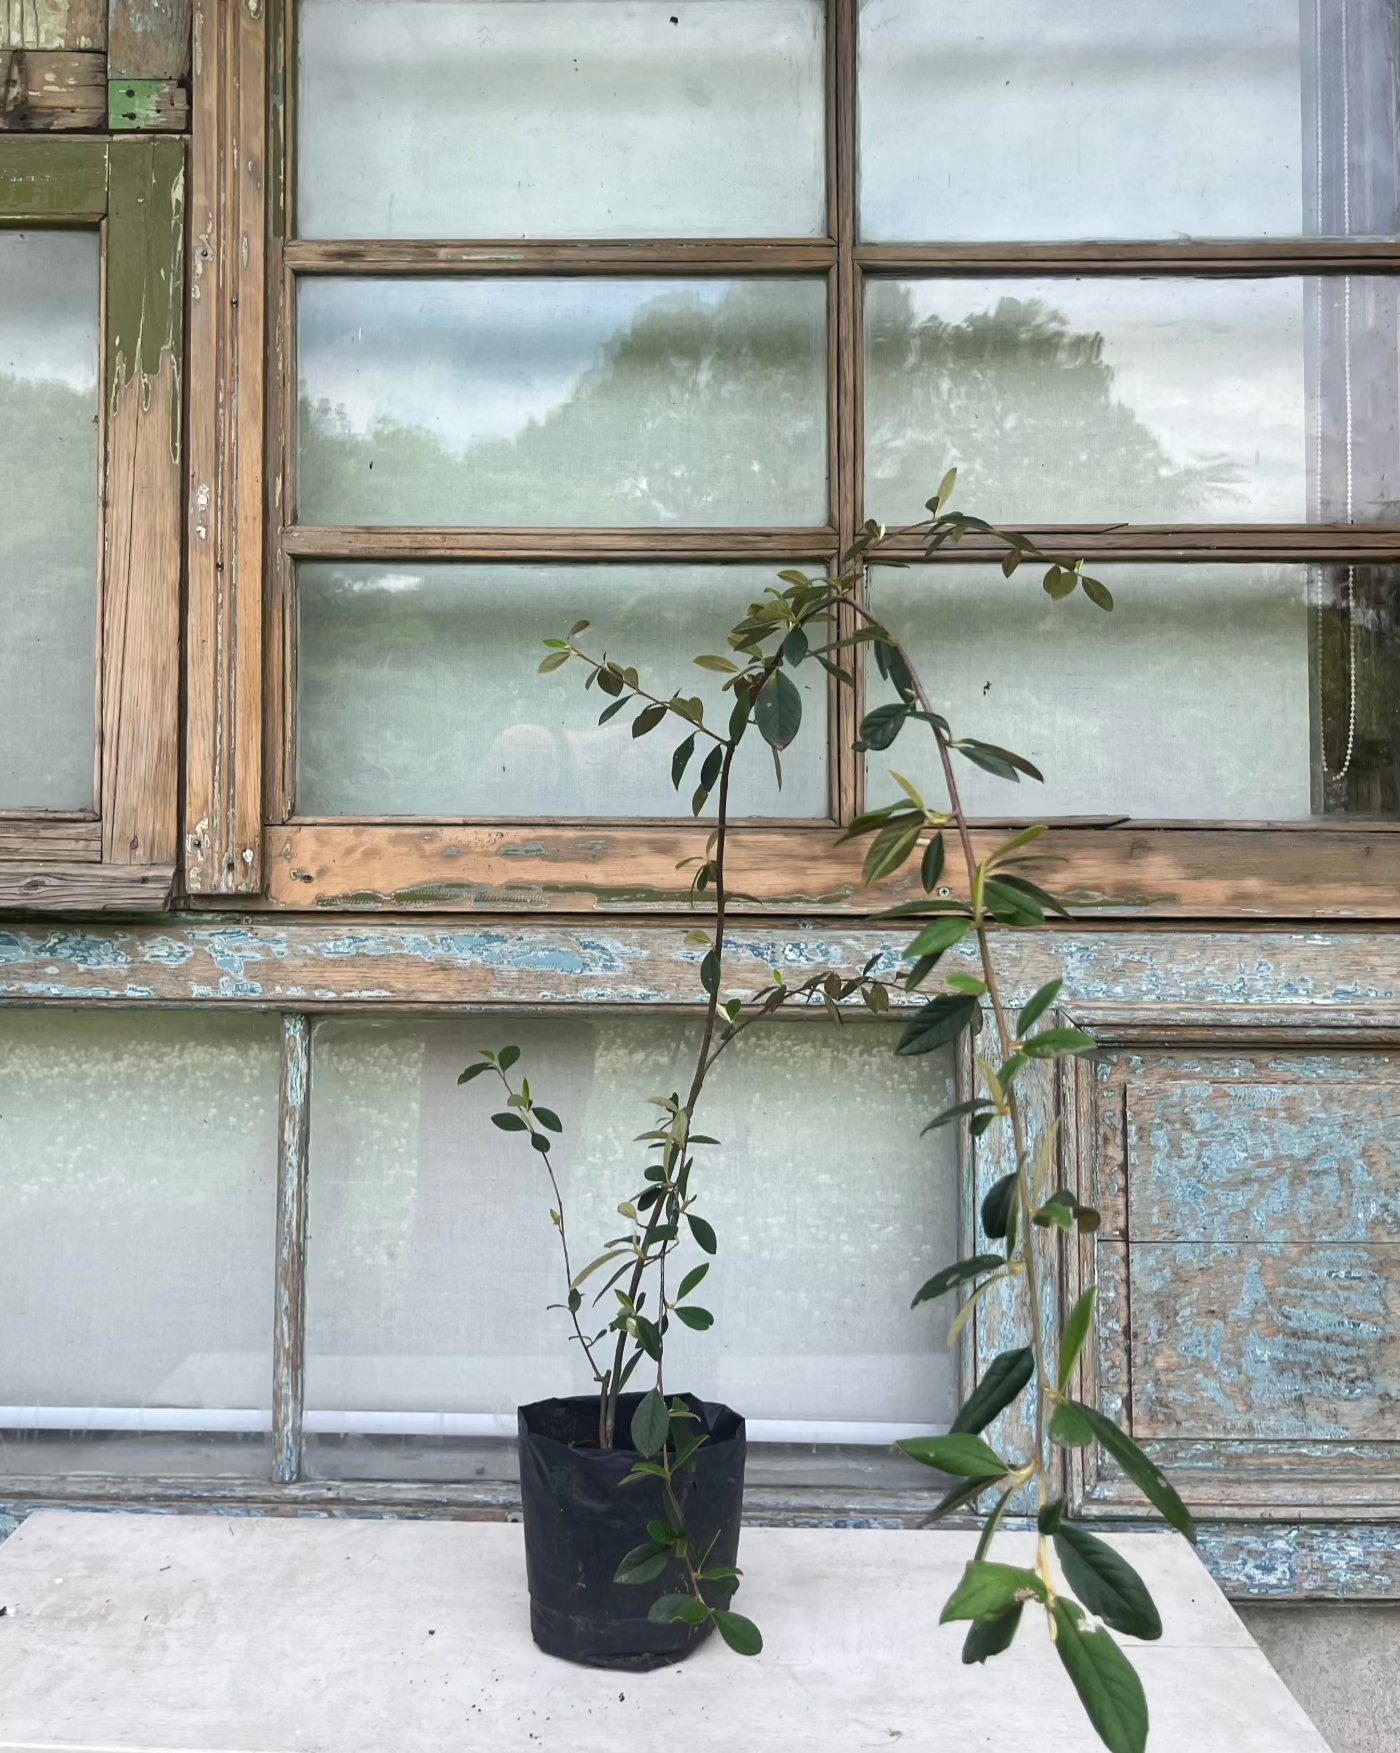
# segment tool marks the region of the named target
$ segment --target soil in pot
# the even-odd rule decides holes
[[[653,1624],[646,1618],[650,1606],[663,1594],[689,1591],[683,1564],[677,1559],[652,1584],[621,1586],[612,1580],[625,1553],[648,1540],[647,1523],[665,1518],[661,1480],[646,1479],[622,1485],[638,1457],[627,1433],[641,1394],[623,1394],[619,1401],[616,1448],[597,1449],[598,1401],[596,1396],[543,1400],[518,1409],[520,1471],[532,1633],[536,1644],[549,1654],[588,1665],[632,1671],[646,1670],[682,1660],[709,1632],[709,1625]],[[729,1408],[683,1395],[709,1438],[674,1485],[692,1540],[700,1550],[718,1532],[708,1563],[715,1566],[734,1566],[738,1550],[746,1445],[744,1420]]]

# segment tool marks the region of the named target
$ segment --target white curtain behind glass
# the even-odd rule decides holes
[[[632,1138],[653,1123],[646,1097],[684,1087],[697,1028],[679,1019],[325,1022],[316,1029],[309,1209],[307,1406],[315,1427],[325,1413],[510,1413],[519,1401],[590,1387],[565,1315],[546,1306],[562,1298],[548,1182],[534,1153],[489,1123],[498,1101],[482,1080],[460,1090],[455,1078],[479,1045],[519,1044],[535,1097],[558,1110],[566,1129],[556,1149],[578,1269],[624,1227],[613,1208],[639,1188],[645,1151]],[[698,1125],[723,1142],[702,1152],[696,1187],[721,1246],[698,1300],[717,1315],[707,1335],[676,1329],[667,1350],[669,1386],[723,1398],[752,1419],[947,1423],[955,1401],[944,1309],[908,1308],[917,1285],[956,1255],[956,1154],[950,1128],[920,1139],[920,1128],[950,1096],[945,1058],[894,1059],[894,1025],[783,1022],[750,1032],[717,1074]],[[687,1241],[674,1264],[680,1273],[703,1257]],[[352,1415],[334,1428],[367,1428]]]

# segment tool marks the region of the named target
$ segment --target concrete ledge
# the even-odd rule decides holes
[[[748,1662],[711,1643],[685,1664],[640,1677],[577,1668],[542,1657],[529,1639],[520,1528],[505,1524],[288,1519],[38,1511],[0,1551],[0,1749],[5,1753],[488,1753],[611,1753],[641,1745],[683,1745],[703,1753],[846,1753],[865,1748],[982,1753],[1034,1745],[1055,1753],[1093,1753],[1098,1747],[1036,1616],[1031,1615],[1013,1652],[988,1668],[961,1667],[961,1628],[937,1626],[938,1610],[976,1544],[972,1533],[745,1529],[739,1558],[747,1573],[738,1603],[765,1631],[765,1654]],[[1190,1549],[1174,1534],[1136,1533],[1113,1537],[1153,1589],[1167,1630],[1160,1643],[1133,1647],[1152,1713],[1151,1753],[1327,1753],[1326,1746]],[[1014,1559],[1031,1545],[1019,1534],[999,1541],[997,1555]]]

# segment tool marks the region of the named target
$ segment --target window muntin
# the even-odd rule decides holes
[[[0,230],[0,621],[0,809],[90,812],[95,804],[100,473],[99,469],[100,248],[97,230]]]
[[[1400,281],[1376,277],[1204,279],[1095,276],[1083,278],[869,280],[866,295],[866,501],[871,514],[892,525],[916,520],[943,470],[956,464],[963,501],[987,519],[1012,523],[1263,524],[1392,521],[1400,508],[1400,403],[1397,399],[1397,309]]]
[[[863,0],[860,9],[860,235],[867,241],[1234,238],[1395,235],[1398,208],[1395,0],[1357,6],[1322,0],[1179,0],[1171,5],[1079,0]]]
[[[828,518],[825,279],[397,280],[313,278],[301,284],[299,303],[298,507],[305,524],[533,527],[709,526],[818,527]]]
[[[302,122],[298,183],[298,234],[308,238],[479,238],[814,237],[825,233],[824,10],[820,0],[386,0],[304,0],[298,15],[299,106]]]
[[[702,1300],[717,1316],[711,1333],[668,1335],[668,1377],[743,1408],[758,1442],[889,1445],[893,1428],[946,1427],[957,1399],[944,1313],[907,1307],[915,1289],[955,1249],[957,1168],[947,1131],[919,1137],[932,1106],[951,1095],[951,1064],[894,1058],[895,1025],[859,1024],[842,1030],[800,1020],[763,1025],[713,1075],[705,1125],[723,1142],[704,1156],[703,1208],[721,1239]],[[307,1257],[307,1468],[313,1474],[360,1473],[366,1458],[325,1437],[478,1437],[512,1430],[514,1406],[537,1395],[588,1391],[588,1378],[557,1309],[560,1274],[546,1177],[490,1124],[491,1101],[467,1102],[455,1080],[483,1034],[482,1020],[324,1021],[314,1031]],[[579,1270],[620,1229],[615,1206],[640,1171],[633,1136],[648,1096],[680,1080],[698,1025],[676,1018],[577,1018],[500,1020],[495,1034],[521,1047],[535,1091],[547,1091],[566,1128],[555,1153]],[[459,1458],[465,1468],[485,1464],[468,1449]],[[694,1264],[685,1245],[676,1269]]]
[[[0,1178],[9,1244],[0,1302],[6,1340],[0,1372],[0,1473],[188,1471],[265,1477],[269,1467],[279,1031],[272,1017],[0,1008]]]
[[[578,619],[588,619],[587,648],[617,653],[661,699],[678,688],[704,701],[708,718],[722,724],[728,705],[721,678],[688,665],[688,655],[722,646],[722,633],[773,580],[770,566],[621,566],[308,562],[297,568],[298,664],[296,814],[307,817],[689,817],[705,751],[700,747],[678,788],[671,782],[669,752],[686,734],[680,718],[640,741],[598,721],[608,697],[582,688],[582,671],[545,681],[537,673],[542,637],[563,635]],[[784,758],[781,789],[768,750],[757,741],[741,751],[731,786],[731,812],[740,817],[819,819],[828,813],[827,687],[811,664],[798,674],[804,703],[804,731]]]

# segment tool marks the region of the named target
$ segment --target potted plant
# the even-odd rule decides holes
[[[993,1360],[945,1436],[902,1441],[901,1450],[952,1480],[929,1523],[997,1494],[974,1556],[941,1617],[969,1623],[963,1660],[981,1663],[1011,1647],[1027,1604],[1043,1607],[1058,1655],[1100,1737],[1113,1753],[1144,1753],[1148,1723],[1140,1681],[1108,1628],[1148,1639],[1162,1628],[1143,1582],[1113,1548],[1067,1516],[1055,1452],[1100,1444],[1175,1528],[1194,1539],[1192,1518],[1160,1471],[1110,1419],[1067,1393],[1094,1315],[1092,1287],[1075,1303],[1054,1346],[1043,1312],[1044,1249],[1055,1231],[1096,1228],[1099,1215],[1054,1183],[1054,1130],[1032,1150],[1018,1093],[1036,1066],[1096,1050],[1093,1038],[1053,1017],[1061,982],[1048,983],[1011,1016],[1000,991],[992,945],[996,930],[1036,928],[1066,907],[1034,879],[1041,824],[1014,833],[979,862],[957,782],[954,755],[1010,782],[1042,777],[1021,755],[954,732],[935,708],[902,642],[863,605],[864,566],[886,532],[869,523],[829,576],[789,570],[728,634],[729,654],[697,656],[700,668],[722,674],[733,704],[723,731],[708,722],[698,697],[649,691],[635,670],[579,644],[588,622],[549,642],[542,673],[582,663],[586,684],[608,698],[600,724],[633,707],[632,736],[644,737],[674,718],[685,728],[670,763],[677,790],[700,756],[692,814],[716,797],[717,821],[692,877],[692,899],[713,908],[709,929],[691,933],[707,1005],[689,1092],[658,1096],[641,1190],[618,1208],[630,1227],[575,1276],[550,1145],[561,1121],[512,1078],[516,1049],[483,1054],[461,1081],[495,1072],[506,1094],[496,1125],[526,1135],[548,1170],[568,1285],[565,1308],[599,1387],[596,1400],[548,1401],[520,1409],[522,1486],[535,1639],[548,1650],[607,1665],[649,1667],[687,1652],[714,1627],[741,1654],[762,1648],[757,1628],[732,1610],[742,1489],[743,1421],[736,1414],[663,1389],[665,1338],[673,1320],[703,1331],[712,1317],[690,1300],[709,1268],[699,1264],[668,1293],[665,1264],[685,1228],[708,1255],[716,1249],[715,1233],[696,1210],[695,1148],[715,1142],[694,1129],[707,1078],[718,1058],[747,1028],[789,1002],[822,1003],[839,1024],[842,1004],[915,1005],[895,1051],[926,1055],[971,1030],[992,1040],[976,1054],[979,1092],[931,1119],[930,1125],[966,1124],[975,1139],[997,1124],[1009,1130],[1015,1167],[988,1194],[979,1214],[989,1249],[944,1268],[919,1290],[915,1305],[970,1288],[949,1339],[994,1286],[1019,1295],[1028,1343]],[[728,803],[733,762],[748,732],[755,730],[777,766],[802,727],[802,697],[788,672],[811,661],[851,686],[850,656],[865,646],[894,697],[864,715],[856,748],[886,750],[910,726],[934,738],[947,801],[932,806],[903,778],[901,800],[859,816],[843,838],[869,838],[863,881],[878,884],[917,858],[922,897],[884,912],[917,928],[894,979],[876,973],[877,956],[852,978],[830,972],[789,988],[776,968],[765,992],[721,1001],[726,946]],[[1007,578],[1027,559],[1046,564],[1042,587],[1057,602],[1079,592],[1106,611],[1112,595],[1076,561],[1047,556],[1028,538],[947,509],[956,474],[948,472],[918,530],[929,553],[973,533],[1001,544]],[[1000,1525],[1029,1492],[1039,1538],[1034,1568],[994,1563],[988,1555]],[[1033,1389],[1027,1454],[1010,1458],[981,1434]],[[595,1304],[612,1294],[617,1311],[593,1334],[581,1322],[586,1283],[611,1266]],[[923,990],[949,951],[971,939],[979,972],[948,974],[934,997]],[[954,895],[945,835],[952,834],[965,892]],[[644,1360],[656,1379],[643,1393],[625,1390]]]

